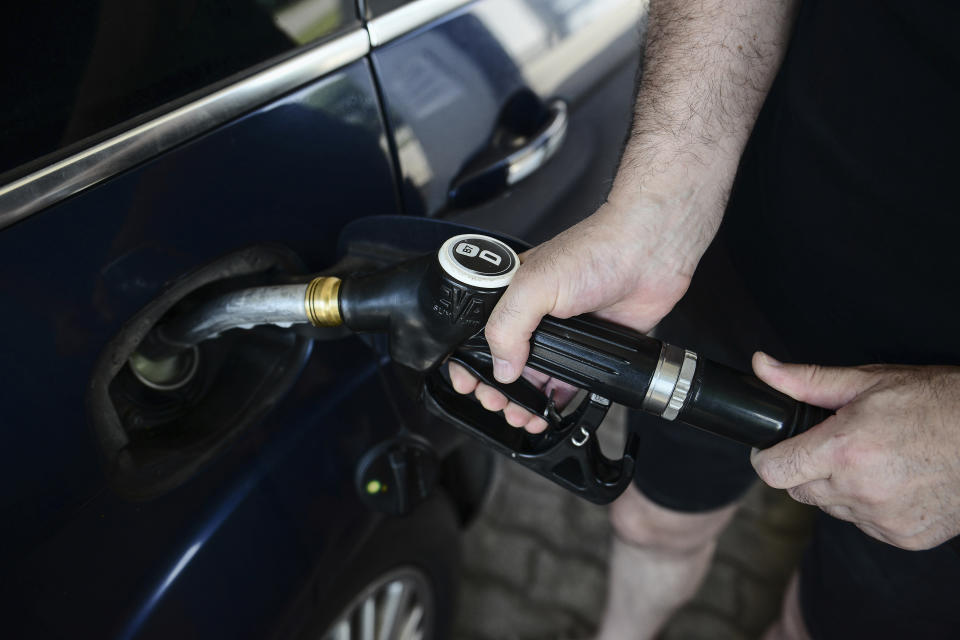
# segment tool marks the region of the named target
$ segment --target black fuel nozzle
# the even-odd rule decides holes
[[[631,436],[620,459],[610,460],[601,451],[594,435],[611,403],[598,393],[590,393],[572,413],[562,417],[540,390],[524,380],[504,385],[493,379],[490,352],[482,333],[488,318],[519,266],[519,257],[508,244],[487,236],[467,233],[449,238],[436,253],[425,255],[372,274],[345,279],[335,286],[318,278],[308,286],[307,307],[310,317],[324,315],[323,324],[340,323],[357,332],[386,332],[392,362],[417,375],[416,391],[428,410],[496,450],[587,499],[599,503],[608,503],[622,492],[632,479],[637,440]],[[455,392],[438,369],[448,359],[459,363],[521,405],[549,419],[549,433],[537,436],[515,429],[471,399]],[[535,350],[530,364],[587,389],[599,380],[590,377],[590,370],[565,367]],[[578,353],[563,348],[561,352],[578,358]],[[659,342],[649,350],[655,360]],[[606,365],[597,353],[593,364]]]
[[[638,440],[631,434],[619,459],[609,459],[602,453],[594,435],[612,401],[762,448],[791,436],[823,420],[828,412],[796,401],[762,383],[756,377],[713,363],[689,350],[667,344],[634,331],[586,316],[564,319],[544,317],[531,338],[528,366],[588,392],[578,406],[564,416],[540,390],[523,378],[505,385],[493,377],[492,357],[482,329],[519,266],[519,257],[508,244],[486,235],[471,233],[448,238],[438,250],[368,274],[338,277],[319,276],[306,283],[246,289],[224,294],[155,328],[138,359],[131,357],[131,367],[155,378],[182,374],[165,359],[169,347],[177,354],[228,329],[267,323],[286,325],[309,322],[320,327],[343,326],[352,331],[386,334],[391,360],[402,368],[403,378],[430,411],[497,450],[589,500],[603,504],[616,498],[632,480]],[[455,392],[440,370],[446,360],[459,363],[514,402],[548,421],[547,432],[535,436],[511,427],[471,399]]]
[[[530,367],[611,400],[671,420],[679,420],[699,428],[758,447],[766,447],[802,431],[825,418],[828,412],[802,404],[762,383],[756,377],[710,361],[689,350],[667,344],[637,332],[585,316],[567,319],[544,318],[531,339]],[[517,254],[507,244],[485,235],[469,234],[450,237],[438,251],[374,274],[344,281],[339,291],[338,308],[343,324],[355,331],[387,331],[393,361],[423,374],[435,370],[447,357],[458,362],[523,406],[538,414],[547,411],[548,401],[522,381],[505,386],[493,379],[491,358],[481,330],[519,265]]]

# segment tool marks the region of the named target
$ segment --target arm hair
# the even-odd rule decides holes
[[[668,199],[695,194],[702,205],[719,219],[735,174],[739,158],[788,45],[797,4],[796,0],[650,0],[649,22],[642,74],[636,100],[633,124],[611,195],[611,202],[618,198],[634,200],[649,191],[667,194]]]

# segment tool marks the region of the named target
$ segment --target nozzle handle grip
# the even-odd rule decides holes
[[[669,420],[675,420],[759,448],[765,448],[805,430],[827,418],[831,412],[798,401],[772,388],[754,376],[698,356],[694,352],[660,342],[654,338],[592,318],[582,316],[569,319],[544,318],[532,337],[528,365],[542,372],[630,407],[644,410]]]
[[[761,449],[767,448],[807,430],[832,415],[832,411],[798,401],[768,385],[755,376],[701,357],[683,407],[677,415],[677,420]]]

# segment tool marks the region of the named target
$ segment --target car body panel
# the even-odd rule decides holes
[[[17,310],[4,320],[4,349],[11,365],[1,373],[5,408],[4,520],[13,525],[4,533],[4,586],[16,588],[5,600],[32,629],[45,624],[54,635],[79,627],[97,636],[132,635],[159,621],[202,629],[205,637],[259,637],[320,553],[335,551],[338,534],[353,543],[374,517],[361,507],[351,488],[352,467],[369,443],[386,436],[396,423],[377,389],[378,355],[355,338],[323,344],[279,408],[194,479],[156,500],[128,503],[106,488],[100,457],[85,419],[85,390],[99,352],[121,324],[173,280],[226,252],[269,241],[290,247],[314,270],[331,265],[339,229],[362,213],[396,213],[393,175],[368,63],[363,60],[129,172],[4,230],[0,237],[2,273],[18,275],[0,285],[0,307]],[[232,623],[214,622],[220,597],[241,608]],[[349,401],[353,387],[366,402]],[[193,604],[169,614],[174,602]],[[326,513],[338,513],[337,522],[325,521]],[[197,590],[218,583],[218,591]]]
[[[352,0],[142,0],[133,3],[110,0],[75,0],[59,3],[22,3],[10,8],[0,32],[11,62],[0,69],[0,93],[17,97],[0,108],[0,184],[35,169],[120,131],[130,130],[130,122],[149,119],[222,84],[229,84],[301,51],[301,45],[314,45],[359,29],[361,23]]]
[[[386,112],[396,142],[404,208],[411,213],[445,217],[522,237],[555,233],[593,210],[605,196],[625,136],[638,57],[642,4],[633,0],[586,0],[575,2],[552,0],[477,0],[416,31],[374,50],[371,55],[383,92]],[[543,105],[560,98],[568,105],[570,122],[566,138],[556,155],[525,182],[483,205],[464,210],[449,207],[449,187],[469,160],[488,146],[498,127],[498,118],[511,98],[530,90]],[[571,205],[570,193],[578,193]]]

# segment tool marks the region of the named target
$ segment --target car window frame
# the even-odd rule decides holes
[[[320,42],[299,48],[122,123],[50,156],[40,158],[0,176],[0,230],[230,121],[287,93],[368,56],[373,50],[389,43],[469,4],[474,0],[414,0],[394,10],[362,22],[359,26]],[[363,15],[363,0],[358,0],[358,15]]]

